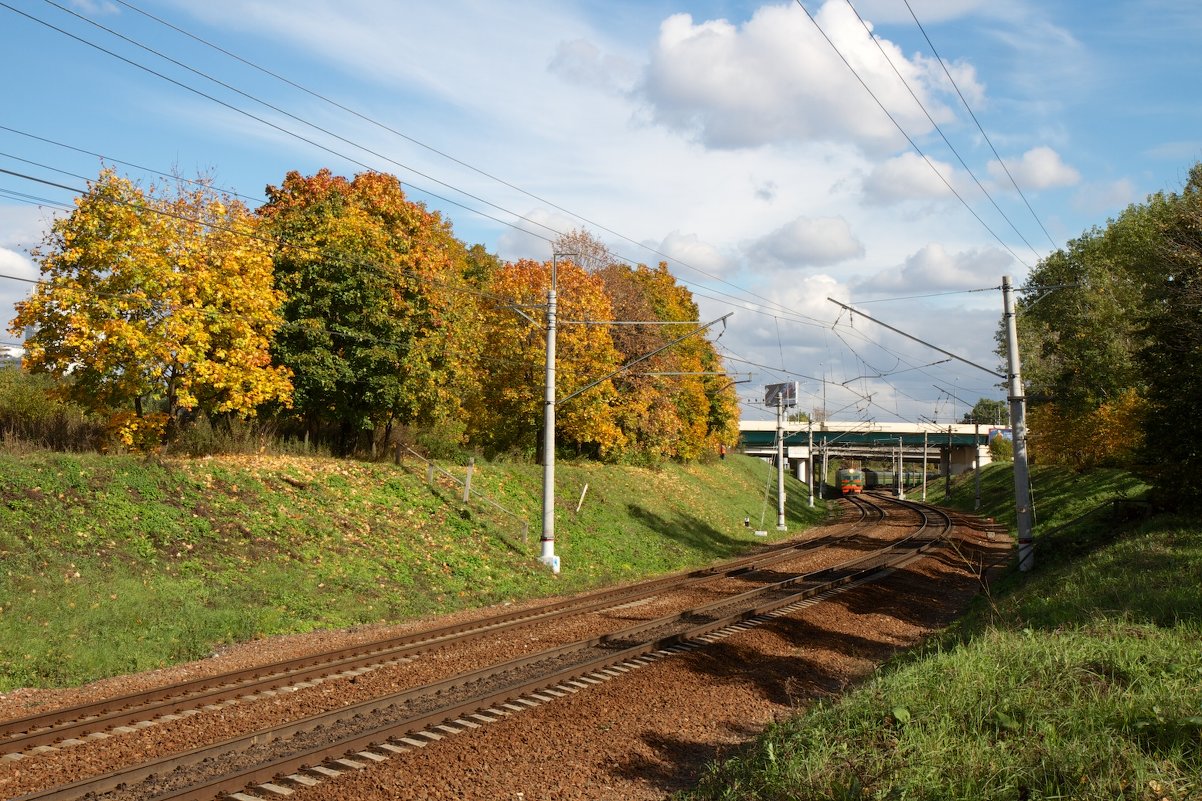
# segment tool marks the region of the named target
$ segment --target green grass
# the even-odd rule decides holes
[[[297,457],[146,460],[134,457],[34,452],[0,456],[0,692],[22,686],[68,686],[123,672],[153,668],[204,656],[218,645],[276,634],[402,620],[469,607],[570,592],[709,563],[747,550],[762,541],[742,521],[749,514],[757,525],[770,469],[760,461],[737,456],[709,465],[637,469],[561,461],[557,471],[556,550],[563,562],[559,578],[538,562],[541,518],[541,467],[479,463],[471,484],[521,519],[463,502],[460,489],[443,480],[428,486],[424,467]],[[787,517],[793,530],[821,519],[825,508],[808,509],[804,489],[791,480]],[[769,539],[778,538],[773,507]],[[578,513],[576,507],[585,484],[590,487]],[[463,467],[442,466],[462,477]]]
[[[823,702],[774,727],[736,759],[714,766],[697,790],[684,796],[693,799],[797,799],[1181,799],[1202,797],[1202,530],[1196,521],[1162,517],[1127,523],[1130,506],[1112,504],[1112,497],[1137,497],[1143,487],[1131,477],[1112,471],[1081,476],[1057,469],[1038,469],[1032,477],[1040,512],[1034,572],[1009,575],[959,624],[926,647],[896,659],[864,685],[836,701]],[[1012,520],[1006,488],[1013,476],[1007,466],[996,466],[982,475],[983,514]],[[971,478],[955,486],[950,502],[972,509],[974,492]]]

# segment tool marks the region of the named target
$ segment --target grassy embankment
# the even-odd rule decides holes
[[[691,800],[904,799],[1195,799],[1202,798],[1202,526],[1195,520],[1164,516],[1124,523],[1133,507],[1108,503],[1114,497],[1136,498],[1145,488],[1126,475],[1110,471],[1081,475],[1047,467],[1033,472],[1034,494],[1041,519],[1037,529],[1035,569],[1027,574],[1013,573],[943,638],[882,668],[874,678],[838,701],[824,702],[771,729],[741,756],[714,768]],[[981,513],[1012,522],[1012,471],[998,464],[983,471]],[[970,477],[954,486],[950,506],[973,509],[973,485]]]
[[[527,541],[517,520],[462,501],[461,490],[446,481],[431,489],[424,466],[409,462],[406,467],[324,459],[239,457],[151,462],[136,457],[34,453],[0,456],[0,692],[20,686],[64,686],[205,656],[215,645],[282,633],[404,619],[518,599],[564,593],[708,563],[753,548],[769,476],[768,465],[737,455],[711,465],[653,470],[561,462],[557,474],[557,548],[564,567],[558,579],[537,561],[541,520],[541,468],[534,465],[482,464],[474,472],[471,487],[529,521]],[[787,516],[793,530],[822,518],[823,508],[809,509],[801,487],[793,486]],[[776,538],[774,508],[766,510],[771,539]],[[586,483],[590,486],[579,513],[575,509]],[[463,467],[447,469],[462,477]]]

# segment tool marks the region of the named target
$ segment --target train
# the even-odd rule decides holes
[[[841,468],[836,473],[835,483],[841,496],[861,493],[867,489],[890,489],[896,487],[896,475],[894,471],[853,468]],[[902,472],[902,478],[905,488],[921,485],[924,474],[919,470],[907,470]],[[940,474],[928,472],[927,481],[933,482]]]
[[[836,485],[841,496],[861,493],[864,489],[864,473],[861,469],[843,468],[836,471]]]

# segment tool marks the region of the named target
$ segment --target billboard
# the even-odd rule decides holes
[[[785,383],[766,385],[765,390],[765,405],[769,407],[796,407],[799,393],[799,383],[794,381]]]

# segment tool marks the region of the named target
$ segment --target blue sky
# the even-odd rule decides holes
[[[0,275],[0,306],[6,318],[38,272],[27,252],[72,193],[37,181],[80,187],[100,169],[100,159],[31,136],[96,153],[145,186],[161,171],[203,172],[256,202],[290,170],[352,174],[371,168],[400,175],[412,198],[444,212],[460,238],[508,258],[549,256],[550,231],[585,227],[633,262],[668,260],[673,273],[695,290],[705,320],[735,312],[719,344],[740,376],[747,417],[769,417],[752,403],[766,383],[800,380],[805,408],[822,405],[841,419],[949,421],[979,397],[1003,397],[991,376],[923,349],[861,319],[850,322],[828,295],[989,368],[1002,299],[997,291],[943,294],[998,286],[1004,273],[1020,282],[1037,259],[1155,191],[1177,189],[1202,153],[1199,86],[1202,15],[1192,0],[1081,3],[968,0],[909,0],[926,36],[901,0],[830,0],[804,3],[652,2],[401,3],[360,0],[240,1],[5,0],[0,8],[1,168],[27,177],[0,174]],[[139,9],[360,113],[357,117],[155,22]],[[92,25],[89,20],[169,56],[176,65]],[[988,137],[983,136],[956,92],[959,88]],[[1025,195],[1016,193],[994,150]]]

